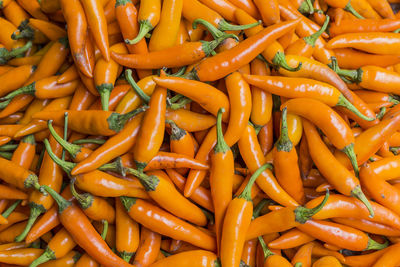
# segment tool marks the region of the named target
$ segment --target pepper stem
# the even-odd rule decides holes
[[[132,76],[132,70],[130,69],[126,69],[125,72],[125,78],[127,81],[131,86],[135,92],[141,99],[145,104],[148,104],[150,100],[150,96],[149,96],[143,92],[143,91],[137,84],[134,80]]]
[[[364,250],[380,250],[385,248],[388,247],[389,243],[389,241],[387,240],[384,241],[386,242],[382,244],[377,242],[370,238],[369,237],[367,248]]]
[[[57,259],[56,258],[55,253],[48,247],[47,247],[44,253],[34,260],[29,266],[30,267],[35,267],[40,265],[51,260]]]
[[[287,109],[285,106],[282,111],[282,118],[281,131],[280,136],[276,144],[277,151],[281,151],[290,152],[293,148],[293,144],[290,139],[289,137],[287,121]]]
[[[78,202],[82,208],[82,209],[86,209],[92,205],[94,199],[92,195],[88,193],[83,194],[79,194],[76,190],[74,185],[75,183],[75,179],[71,179],[70,185],[70,189],[72,194]]]
[[[64,115],[64,127],[63,136],[63,140],[67,141],[68,135],[67,137],[68,133],[68,112],[65,112]],[[65,152],[66,150],[63,146],[62,155],[61,159],[64,160],[65,160]]]
[[[112,91],[114,87],[113,84],[109,83],[105,83],[98,86],[96,86],[97,91],[99,92],[102,106],[102,110],[107,111],[108,111],[109,107],[109,100],[111,92]]]
[[[303,224],[308,220],[322,209],[328,200],[329,196],[330,195],[329,190],[327,190],[324,198],[321,203],[317,206],[311,209],[300,206],[298,207],[294,210],[295,216],[295,220],[300,223]]]
[[[26,86],[20,88],[12,92],[1,98],[0,97],[0,101],[5,101],[13,99],[16,96],[22,94],[29,94],[34,95],[36,89],[35,86],[36,82],[34,82]]]
[[[336,106],[340,106],[344,107],[359,117],[367,121],[372,121],[376,119],[374,118],[368,117],[363,114],[349,101],[341,94],[340,95],[338,101],[336,105]]]
[[[135,253],[123,251],[121,252],[119,252],[120,257],[125,261],[128,262],[130,262],[131,259],[134,254]]]
[[[218,29],[221,31],[236,31],[248,29],[256,26],[261,24],[263,22],[260,20],[255,23],[248,24],[244,25],[233,25],[227,22],[226,20],[222,19],[218,24]]]
[[[45,146],[47,152],[52,160],[57,164],[69,175],[72,170],[76,165],[75,163],[69,162],[62,160],[55,155],[52,150],[49,142],[46,138],[43,142]]]
[[[350,0],[347,5],[344,8],[344,10],[349,12],[359,19],[366,19],[358,13],[352,6]]]
[[[0,48],[0,65],[6,64],[9,60],[15,57],[21,56],[22,55],[28,50],[32,47],[32,43],[33,42],[29,41],[24,46],[13,49],[10,51],[9,51],[5,48]]]
[[[125,208],[127,212],[129,212],[131,208],[136,202],[137,198],[124,196],[121,196],[120,199],[121,202]]]
[[[140,171],[137,170],[132,168],[126,168],[126,172],[129,174],[131,174],[138,178],[144,187],[146,191],[155,191],[156,188],[159,183],[159,178],[153,175],[149,176]]]
[[[125,43],[128,44],[133,45],[139,42],[154,28],[148,20],[143,20],[139,21],[139,30],[138,34],[135,38],[131,40],[129,39],[125,39]]]
[[[360,186],[358,185],[351,191],[351,195],[359,200],[365,205],[369,212],[369,217],[372,218],[374,217],[374,211],[371,204],[362,191]]]
[[[74,158],[75,158],[77,154],[81,151],[81,146],[73,144],[70,143],[59,136],[52,125],[52,120],[49,120],[47,124],[48,124],[48,128],[51,134],[56,141]]]
[[[108,232],[109,224],[107,220],[102,220],[103,225],[103,229],[101,235],[102,239],[105,240]]]
[[[214,153],[225,153],[230,150],[230,147],[226,144],[222,130],[222,115],[225,111],[225,109],[224,108],[220,108],[217,115],[217,122],[216,126],[217,136],[217,142],[214,149]]]
[[[73,204],[69,201],[65,199],[58,193],[53,189],[46,185],[43,185],[43,187],[46,191],[47,192],[51,195],[57,204],[59,208],[59,213],[61,213],[67,208]]]
[[[348,145],[342,149],[342,153],[343,152],[346,154],[350,161],[353,167],[353,169],[355,173],[356,177],[359,177],[359,170],[357,160],[354,149],[354,144],[353,143],[349,145]]]
[[[121,131],[124,127],[127,121],[131,118],[142,112],[144,112],[147,108],[148,110],[148,106],[142,106],[125,114],[113,113],[107,118],[107,123],[108,121],[109,128],[117,133]]]
[[[220,38],[224,36],[224,35],[228,35],[231,37],[229,38],[234,38],[235,40],[239,42],[239,38],[236,35],[232,34],[227,34],[221,30],[217,29],[217,28],[207,21],[203,19],[195,19],[192,24],[192,28],[195,29],[197,28],[198,24],[200,24],[202,25],[208,30],[215,40]]]
[[[29,203],[30,207],[30,215],[28,219],[27,223],[22,233],[15,238],[15,242],[22,242],[25,238],[31,229],[33,225],[39,216],[41,214],[47,211],[46,210],[42,205],[37,204],[33,202],[31,202]]]
[[[361,81],[360,79],[359,72],[356,70],[343,70],[339,68],[338,63],[336,57],[331,57],[331,61],[328,65],[331,69],[346,80],[349,81],[349,77],[351,81],[359,83]],[[346,78],[342,77],[345,76]]]
[[[274,255],[274,254],[267,246],[263,238],[261,237],[263,236],[259,236],[258,239],[261,246],[263,250],[264,258],[264,260],[270,256]]]
[[[96,144],[101,145],[105,143],[107,141],[103,139],[78,139],[80,140],[76,140],[71,143],[74,144],[79,145],[84,144]]]
[[[0,151],[11,151],[15,150],[18,146],[18,144],[6,144],[1,146],[0,147]]]
[[[315,44],[317,40],[325,31],[328,25],[330,18],[328,15],[326,15],[326,19],[324,23],[320,29],[318,31],[311,35],[303,38],[304,41],[309,45],[313,47],[315,47]]]
[[[18,200],[16,201],[1,214],[3,217],[7,219],[10,215],[22,201],[23,200]]]
[[[280,67],[281,67],[286,70],[290,71],[295,72],[301,69],[302,63],[303,62],[299,62],[298,66],[294,68],[289,66],[286,60],[285,55],[283,52],[277,52],[272,60],[272,62],[274,65],[275,69],[277,69]]]
[[[117,157],[112,163],[108,163],[101,166],[98,169],[102,171],[110,171],[118,173],[125,177],[126,175],[126,169],[123,165],[122,161],[120,157]]]
[[[238,197],[238,198],[242,198],[248,201],[251,201],[251,190],[252,186],[260,174],[266,170],[267,168],[272,169],[272,165],[268,163],[261,166],[261,167],[256,170],[250,178],[249,181],[243,191]]]
[[[262,199],[256,206],[253,211],[253,219],[254,219],[260,216],[261,211],[265,206],[266,205],[272,201],[268,199]]]
[[[174,121],[170,120],[166,120],[166,124],[169,124],[171,128],[171,132],[170,139],[173,140],[179,140],[181,139],[187,134],[185,130],[177,126]]]
[[[0,151],[0,157],[10,160],[11,160],[13,153],[9,152],[6,152]]]
[[[313,14],[315,12],[312,2],[309,0],[304,0],[301,4],[298,9],[299,12],[303,14]]]

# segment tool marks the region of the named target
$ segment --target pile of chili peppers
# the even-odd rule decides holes
[[[0,266],[155,267],[236,267],[240,266],[273,267],[400,266],[400,116],[400,13],[395,14],[392,9],[398,0],[55,0],[0,0]]]

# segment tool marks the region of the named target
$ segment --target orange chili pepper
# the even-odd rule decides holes
[[[3,96],[10,92],[15,90],[24,85],[28,79],[36,69],[36,67],[31,65],[24,65],[19,67],[11,69],[11,70],[5,73],[0,76],[0,82],[2,85],[1,92],[1,96]]]
[[[267,2],[259,0],[255,0],[254,3],[257,7],[261,15],[263,22],[266,26],[278,23],[280,22],[280,14],[278,1],[275,0]]]
[[[295,265],[301,264],[302,267],[311,267],[311,262],[312,250],[314,246],[314,243],[310,242],[300,247],[294,256],[291,261],[292,264]]]
[[[305,200],[302,181],[300,175],[300,171],[298,165],[298,158],[297,153],[288,135],[287,122],[286,118],[287,110],[284,108],[282,111],[282,119],[281,134],[278,140],[275,145],[274,154],[274,160],[275,174],[277,179],[279,183],[287,193],[293,197],[299,204],[303,204]],[[289,170],[288,166],[291,166]]]
[[[182,240],[199,247],[212,251],[216,251],[216,244],[215,239],[201,230],[182,220],[150,203],[143,200],[129,197],[121,197],[122,202],[132,219],[143,225],[145,227],[161,234],[178,240]]]
[[[364,17],[359,14],[353,6],[353,2],[345,0],[337,1],[327,0],[329,1],[325,1],[329,6],[337,8],[343,8],[344,10],[349,12],[356,17],[360,19],[364,19]]]
[[[269,27],[246,39],[233,48],[220,53],[203,61],[193,68],[192,75],[197,79],[203,81],[213,81],[223,77],[244,65],[250,63],[257,55],[263,51],[275,40],[294,28],[299,22],[299,20],[295,20],[277,24]]]
[[[197,265],[207,267],[216,267],[220,265],[217,260],[217,256],[213,253],[209,251],[203,250],[190,250],[192,251],[183,252],[173,255],[157,261],[149,266],[153,267],[172,266],[177,266],[181,265],[184,266],[193,265]]]
[[[379,235],[390,236],[396,236],[399,234],[399,230],[395,228],[382,224],[369,221],[370,220],[363,219],[341,218],[333,218],[334,222],[353,227],[354,228],[361,230],[365,232]]]
[[[325,256],[323,257],[322,257],[313,263],[312,267],[320,267],[329,266],[336,267],[340,267],[342,266],[338,259],[332,256]]]
[[[38,257],[42,254],[44,250],[43,249],[33,248],[19,248],[14,250],[2,251],[0,253],[0,262],[4,264],[13,264],[22,265],[26,266],[30,264]]]
[[[65,30],[54,24],[44,20],[34,19],[30,18],[32,19],[29,19],[29,24],[43,33],[48,38],[53,41],[55,41],[67,35],[67,33]]]
[[[36,144],[34,136],[30,135],[28,135],[21,140],[19,145],[17,149],[15,150],[11,159],[11,161],[12,161],[26,169],[29,169],[33,161],[35,155],[36,149]]]
[[[86,15],[87,23],[90,28],[93,35],[94,40],[102,55],[104,59],[108,62],[110,59],[109,44],[108,39],[107,26],[107,22],[104,14],[104,10],[101,4],[101,1],[97,0],[82,0],[81,2]]]
[[[140,243],[133,262],[137,266],[148,266],[155,262],[159,252],[161,243],[161,235],[150,230],[142,226],[141,231]]]
[[[284,103],[281,108],[287,107],[289,112],[297,114],[309,120],[318,126],[328,138],[333,145],[344,152],[348,156],[352,163],[353,168],[358,176],[358,168],[357,161],[354,150],[354,137],[350,128],[341,117],[326,105],[314,99],[302,98],[298,98],[296,99],[292,99]],[[307,108],[309,105],[313,105],[314,109],[313,111]],[[313,112],[316,108],[319,112]]]
[[[296,247],[310,242],[316,239],[300,231],[296,228],[294,228],[281,235],[280,237],[268,243],[268,247],[272,248],[273,249],[286,249]]]

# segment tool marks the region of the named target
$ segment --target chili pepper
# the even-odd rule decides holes
[[[187,168],[194,169],[205,170],[209,169],[209,166],[191,157],[181,154],[172,153],[168,152],[164,152],[160,151],[152,158],[143,170],[145,171],[161,169],[178,168]]]
[[[67,253],[71,251],[76,245],[69,233],[64,228],[57,232],[48,244],[46,248],[44,253],[34,260],[29,266],[34,267],[42,264],[49,261],[50,260],[58,259],[63,257],[67,255]]]
[[[86,253],[82,255],[76,263],[75,267],[99,267],[100,265],[92,258]]]
[[[278,1],[271,1],[267,3],[259,0],[255,0],[254,3],[257,7],[263,21],[263,22],[266,26],[278,23],[280,22],[280,17],[279,6]]]
[[[327,43],[327,47],[331,49],[338,48],[344,48],[348,47],[371,53],[382,55],[388,55],[397,53],[396,47],[395,43],[399,42],[398,37],[396,33],[378,32],[366,33],[363,32],[359,33],[352,33],[344,34],[337,36],[333,38]]]
[[[309,58],[311,57],[314,51],[315,44],[317,40],[320,36],[326,29],[328,25],[330,17],[326,15],[326,19],[323,25],[318,31],[313,34],[306,37],[301,38],[289,45],[285,50],[286,54],[288,54],[302,56]]]
[[[140,243],[133,262],[137,266],[148,266],[155,262],[157,257],[160,250],[161,240],[161,235],[150,230],[142,226],[141,232]]]
[[[126,126],[122,131],[108,139],[105,144],[100,147],[94,151],[85,159],[75,166],[71,172],[72,175],[75,175],[92,171],[106,163],[112,159],[121,155],[129,151],[131,147],[135,144],[136,140],[140,127],[140,125],[143,115],[139,114],[140,115],[134,117]]]
[[[397,89],[400,82],[400,75],[395,72],[386,70],[386,69],[374,66],[363,66],[356,70],[345,70],[334,67],[334,70],[340,75],[358,84],[362,87],[367,89],[384,92],[391,93],[398,93]]]
[[[67,33],[65,30],[54,24],[44,20],[34,19],[30,18],[32,19],[29,19],[29,24],[43,33],[48,38],[53,41],[55,41],[67,35]]]
[[[342,34],[364,32],[362,33],[371,32],[390,32],[395,30],[400,27],[399,21],[395,19],[365,19],[363,20],[343,20],[338,24],[331,24],[329,27],[329,33],[331,37],[334,37]]]
[[[34,260],[42,254],[44,250],[43,249],[33,248],[19,248],[17,249],[9,250],[0,252],[0,262],[6,264],[14,264],[26,266],[33,262]]]
[[[34,82],[26,86],[20,88],[16,90],[1,98],[0,99],[1,101],[5,101],[10,100],[19,95],[23,94],[27,94],[32,95],[40,99],[58,98],[67,96],[73,93],[78,85],[78,81],[74,81],[62,84],[57,84],[57,76],[50,76],[52,77],[42,79],[36,82]]]
[[[116,177],[106,173],[99,170],[94,170],[96,171],[92,171],[74,176],[75,182],[80,189],[87,192],[97,196],[104,197],[113,197],[117,196],[126,195],[137,197],[147,198],[147,194],[143,191],[142,187],[138,181],[134,180],[120,179]],[[74,167],[76,163],[67,162],[60,159],[52,152],[47,140],[44,140],[44,142],[46,149],[53,161],[54,161],[69,174]],[[104,166],[103,168],[107,170],[111,167],[114,171],[119,167],[112,163],[111,166]]]
[[[89,194],[91,193],[79,194],[77,193],[74,186],[75,181],[73,179],[70,184],[72,194],[75,198],[85,214],[91,219],[96,221],[100,221],[104,220],[110,223],[114,223],[115,219],[115,211],[113,207],[105,200],[99,197]]]
[[[274,160],[275,174],[277,179],[279,183],[289,195],[291,195],[298,203],[303,204],[305,201],[302,181],[300,175],[300,171],[298,165],[298,158],[297,153],[288,135],[287,122],[286,118],[287,110],[284,108],[282,111],[282,119],[281,134],[278,140],[275,145],[274,154]],[[292,166],[289,171],[288,166]]]
[[[29,244],[30,243],[31,243],[45,234],[50,231],[55,227],[59,225],[60,223],[58,216],[57,209],[56,205],[53,205],[50,209],[43,214],[33,226],[26,237],[25,242]],[[72,195],[68,186],[63,190],[63,191],[61,195],[68,200],[71,201],[74,199]]]
[[[310,242],[316,239],[300,231],[296,228],[293,228],[280,236],[280,237],[268,243],[268,247],[272,248],[273,249],[284,249],[296,247]]]
[[[354,153],[354,137],[351,130],[340,116],[323,103],[316,100],[303,98],[299,98],[295,99],[292,99],[284,103],[282,107],[288,107],[288,112],[298,114],[311,121],[319,127],[332,143],[335,146],[343,151],[351,160],[356,176],[358,176],[358,169],[357,160]],[[312,104],[314,108],[319,110],[319,112],[309,112],[306,107],[311,104]],[[326,124],[322,122],[332,121],[333,123]]]
[[[47,192],[54,198],[58,205],[59,209],[59,220],[72,237],[77,244],[84,249],[92,257],[101,264],[108,266],[112,266],[116,264],[119,266],[131,266],[116,255],[109,248],[105,242],[97,232],[83,212],[72,202],[66,200],[59,195],[56,191],[45,185],[44,187]],[[82,232],[87,233],[82,236]]]
[[[94,40],[102,55],[104,59],[108,62],[110,59],[109,45],[107,29],[107,24],[106,19],[104,14],[104,10],[99,0],[85,0],[81,1],[86,17],[89,26],[93,35]]]
[[[291,262],[294,266],[299,265],[300,265],[303,267],[311,267],[311,262],[312,250],[314,246],[314,243],[310,242],[300,247],[294,256]]]
[[[122,202],[132,219],[133,219],[144,226],[154,231],[167,236],[190,243],[201,248],[213,251],[216,249],[215,239],[209,235],[195,227],[185,222],[171,214],[143,200],[129,197],[121,197]],[[151,209],[151,213],[147,212]]]
[[[0,94],[3,96],[8,93],[19,88],[19,87],[23,86],[28,79],[36,69],[36,67],[31,65],[24,65],[19,67],[11,69],[11,70],[5,73],[0,76],[0,81],[2,85],[1,92]]]
[[[386,247],[388,243],[381,244],[368,237],[368,235],[354,228],[326,221],[309,220],[304,224],[297,226],[298,229],[318,239],[340,247],[351,250],[359,251],[373,249],[381,249]]]
[[[20,41],[17,45],[16,43],[18,42],[11,38],[11,35],[18,29],[13,24],[4,18],[0,18],[0,26],[2,27],[2,31],[0,34],[0,42],[2,45],[3,50],[4,48],[8,50],[12,50],[14,48],[20,48],[17,46],[24,46],[22,45]]]
[[[70,251],[66,256],[62,257],[62,258],[47,262],[42,265],[44,267],[71,267],[75,266],[75,263],[80,259],[81,255],[79,252],[74,251]]]
[[[347,170],[347,168],[340,164],[325,145],[321,139],[315,127],[311,123],[304,119],[304,128],[307,138],[308,146],[311,157],[321,173],[338,191],[345,195],[350,195],[360,200],[368,210],[370,217],[374,218],[374,211],[370,203],[362,191],[358,180],[352,173]],[[331,168],[336,169],[333,173]]]
[[[63,83],[75,80],[79,78],[78,70],[76,68],[74,64],[73,64],[58,77],[57,82],[59,83]]]
[[[126,122],[133,117],[145,110],[145,107],[134,110],[134,111],[123,115],[113,112],[109,111],[89,110],[80,110],[82,111],[74,110],[66,110],[56,111],[40,112],[36,113],[33,117],[37,119],[46,120],[52,120],[55,124],[60,125],[64,125],[64,113],[68,113],[69,120],[68,127],[72,130],[82,133],[92,135],[102,135],[107,136],[114,135],[120,132],[124,127]],[[84,127],[81,126],[88,126]]]
[[[233,48],[226,51],[222,52],[217,55],[204,60],[193,68],[192,74],[195,78],[201,81],[213,81],[223,77],[239,68],[245,64],[247,64],[263,51],[276,39],[280,37],[295,27],[299,23],[299,19],[294,21],[280,23],[269,27],[243,41]]]
[[[124,208],[120,201],[115,201],[116,219],[116,248],[119,253],[123,259],[128,263],[136,251],[139,245],[139,227],[138,223],[131,219]]]
[[[268,164],[265,164],[254,172],[248,183],[242,193],[231,201],[227,207],[222,230],[220,250],[221,264],[225,266],[237,266],[239,263],[245,241],[245,233],[249,227],[253,211],[253,207],[251,199],[251,188],[258,176],[266,169],[272,167]]]
[[[68,38],[71,48],[71,53],[73,57],[74,61],[77,65],[78,69],[85,75],[92,78],[93,69],[91,69],[89,63],[84,55],[86,39],[87,39],[87,31],[88,29],[87,22],[84,10],[80,1],[76,0],[71,1],[65,0],[60,0],[61,6],[63,13],[65,19],[68,25]]]
[[[312,267],[320,267],[327,266],[338,267],[342,266],[338,259],[332,256],[326,256],[322,257],[313,263]]]
[[[39,185],[37,176],[33,173],[13,162],[2,158],[0,158],[1,165],[2,167],[0,171],[0,176],[3,181],[20,189],[23,189],[32,187],[38,190],[40,189],[40,185]]]
[[[171,109],[166,109],[166,120],[171,120],[175,122],[179,127],[189,132],[194,132],[208,129],[214,125],[215,125],[216,121],[215,117],[213,116],[198,113],[189,111],[184,109],[173,110]]]
[[[256,263],[265,267],[280,266],[287,267],[292,266],[284,257],[279,254],[277,254],[273,252],[266,246],[264,238],[265,237],[258,237],[258,238],[262,254],[262,257],[258,258],[261,259]]]
[[[333,218],[333,221],[337,223],[343,224],[361,230],[365,232],[379,235],[390,236],[394,236],[398,235],[399,230],[390,226],[385,225],[383,224],[372,222],[368,220],[363,219],[343,218]]]
[[[343,8],[344,10],[349,12],[357,18],[362,19],[364,19],[364,17],[360,15],[352,5],[351,1],[343,0],[335,2],[337,1],[335,1],[329,0],[325,2],[330,6],[337,8]]]
[[[397,122],[400,118],[399,113],[393,113],[395,114],[390,114],[382,121],[376,125],[366,130],[359,135],[355,139],[354,146],[354,150],[357,156],[357,164],[360,165],[364,163],[375,153],[379,150],[379,149],[390,136],[397,131],[398,127]],[[336,152],[335,155],[340,162],[346,166],[349,166],[349,162],[339,153],[341,152]]]

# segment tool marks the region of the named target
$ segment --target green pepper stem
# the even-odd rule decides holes
[[[253,212],[253,219],[258,218],[262,210],[267,204],[271,203],[271,200],[267,199],[262,199],[257,205],[254,209]]]
[[[310,0],[306,0],[302,2],[298,9],[299,12],[303,14],[312,14],[315,12],[312,2]]]
[[[29,94],[34,95],[36,90],[35,86],[36,82],[34,82],[28,85],[15,90],[12,92],[1,98],[0,97],[0,101],[5,101],[13,99],[16,96],[22,94]]]
[[[16,149],[18,146],[18,144],[6,144],[1,146],[0,147],[0,151],[4,152],[8,151],[12,151]]]
[[[107,141],[103,139],[78,139],[80,140],[76,140],[71,143],[74,144],[79,145],[84,144],[96,144],[101,145],[105,143]]]
[[[374,211],[371,204],[362,191],[360,186],[359,185],[357,186],[351,190],[351,195],[359,200],[365,205],[369,212],[369,217],[372,218],[374,217]]]
[[[23,200],[18,200],[16,201],[1,214],[4,218],[8,218],[10,215],[22,201]]]
[[[30,215],[28,219],[27,223],[22,233],[15,238],[15,242],[22,242],[25,238],[29,232],[35,222],[39,216],[41,214],[47,211],[46,210],[42,205],[37,204],[33,202],[31,202],[29,203],[30,207]]]
[[[148,109],[148,106],[142,106],[125,114],[123,114],[115,113],[115,112],[110,115],[107,119],[108,124],[110,129],[116,132],[117,133],[121,131],[124,127],[127,121],[138,114],[143,112]]]
[[[252,175],[249,180],[249,181],[243,191],[238,197],[238,198],[242,198],[248,201],[251,201],[251,190],[252,186],[260,174],[266,170],[267,168],[272,169],[272,165],[268,163],[267,163],[258,168]]]
[[[328,15],[326,15],[326,19],[324,23],[320,29],[318,31],[311,35],[303,38],[304,41],[309,45],[313,47],[315,47],[315,44],[317,40],[325,31],[328,25],[330,18]]]
[[[288,71],[295,72],[301,69],[302,65],[302,62],[299,62],[298,66],[293,68],[294,67],[289,66],[286,60],[285,55],[283,52],[277,52],[272,60],[272,63],[275,69],[277,69],[281,67],[286,70]]]
[[[187,133],[184,129],[182,129],[176,125],[174,121],[170,120],[166,120],[166,123],[170,125],[171,129],[171,133],[170,138],[172,140],[179,140],[183,138]]]
[[[217,142],[214,148],[214,153],[225,153],[230,150],[230,147],[226,144],[222,130],[222,115],[225,111],[225,109],[224,108],[220,108],[217,115],[217,125],[216,129],[217,133]]]
[[[43,185],[43,187],[53,198],[57,204],[59,208],[59,213],[61,213],[67,208],[73,204],[69,201],[65,199],[57,192],[53,189],[46,185]]]
[[[129,39],[125,39],[125,43],[128,44],[133,45],[141,41],[146,35],[148,33],[154,28],[148,20],[141,20],[143,21],[139,21],[139,30],[138,34],[135,38],[131,40]]]
[[[78,202],[82,208],[82,209],[86,209],[90,207],[92,205],[94,198],[91,194],[87,193],[83,194],[79,194],[76,190],[74,185],[75,183],[75,179],[71,179],[70,185],[70,189],[72,194]]]
[[[22,55],[32,47],[32,42],[30,41],[28,41],[24,46],[13,49],[10,51],[6,50],[8,49],[2,48],[0,50],[0,65],[5,64],[11,59]]]
[[[349,12],[355,16],[356,18],[361,19],[366,19],[361,15],[352,7],[351,2],[350,0],[347,5],[344,8],[344,10]]]
[[[355,173],[356,177],[359,177],[359,170],[357,160],[354,149],[354,144],[353,143],[349,145],[348,145],[342,149],[342,153],[343,152],[346,154],[350,161],[353,167],[353,169]]]
[[[380,250],[385,248],[388,247],[389,243],[389,242],[386,238],[385,243],[382,244],[377,242],[370,238],[369,237],[368,244],[368,245],[366,249],[364,250]]]
[[[107,220],[102,220],[103,225],[103,229],[101,235],[102,239],[105,240],[108,232],[109,224]]]
[[[222,19],[218,24],[218,29],[222,31],[236,31],[248,29],[256,26],[261,24],[263,22],[260,20],[255,23],[253,23],[245,25],[233,25],[227,22],[226,20]]]
[[[259,236],[258,239],[261,246],[262,247],[264,256],[264,260],[268,258],[270,256],[274,255],[274,254],[267,246],[263,238],[261,237],[263,236]]]
[[[102,106],[102,110],[107,111],[108,111],[109,107],[109,100],[111,92],[112,91],[114,87],[113,84],[109,83],[105,83],[98,86],[96,86],[97,91],[99,92]]]
[[[330,194],[329,191],[330,190],[327,190],[324,198],[320,204],[313,208],[311,208],[311,209],[300,206],[298,207],[294,210],[296,221],[302,224],[303,224],[322,209],[327,202]]]
[[[338,101],[336,105],[337,106],[341,106],[347,109],[359,117],[367,121],[372,121],[376,119],[374,118],[368,117],[363,114],[349,101],[341,94],[340,95]]]
[[[126,172],[129,174],[131,174],[138,178],[144,187],[146,191],[154,191],[159,183],[159,178],[153,175],[149,176],[145,174],[141,171],[131,168],[126,168]]]
[[[287,109],[285,106],[282,111],[282,116],[281,131],[280,136],[276,144],[277,151],[281,151],[290,152],[293,148],[293,144],[290,139],[289,137],[287,121]]]
[[[68,133],[68,112],[65,112],[64,115],[64,125],[63,140],[65,140],[67,143]],[[62,155],[61,159],[64,160],[65,160],[65,152],[66,150],[63,146]]]
[[[232,34],[227,34],[224,32],[218,29],[210,23],[207,21],[203,19],[195,19],[192,24],[193,29],[196,29],[198,25],[199,24],[200,24],[206,28],[208,30],[215,40],[220,38],[224,36],[225,35],[229,35],[231,39],[232,38],[239,42],[239,38],[236,35]]]
[[[47,152],[52,160],[57,164],[69,175],[72,170],[76,165],[75,163],[69,162],[62,160],[55,155],[52,150],[49,142],[46,138],[43,142],[45,146]]]
[[[150,96],[146,95],[143,91],[137,84],[134,80],[132,76],[132,70],[130,69],[126,69],[125,72],[125,78],[131,86],[135,92],[141,99],[145,104],[148,104],[150,100]]]
[[[74,158],[75,158],[78,153],[80,152],[82,147],[78,145],[72,144],[60,137],[57,133],[52,125],[52,120],[49,120],[47,124],[48,124],[48,128],[51,134],[56,141]],[[60,159],[63,160],[65,159]]]
[[[32,262],[29,266],[30,267],[35,267],[47,262],[51,260],[57,259],[56,258],[55,253],[48,247],[44,250],[46,251],[42,254]]]

